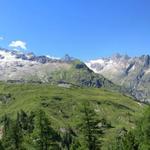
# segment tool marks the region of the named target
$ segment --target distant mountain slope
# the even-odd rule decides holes
[[[48,116],[55,128],[62,129],[70,125],[74,130],[79,130],[76,127],[81,116],[81,110],[83,103],[87,101],[90,102],[91,109],[92,107],[100,118],[104,118],[110,123],[112,127],[108,130],[103,139],[103,147],[107,147],[111,142],[118,130],[124,127],[128,129],[134,128],[136,120],[141,116],[143,111],[146,106],[145,104],[138,103],[137,101],[133,101],[131,98],[115,92],[112,92],[102,88],[101,89],[95,88],[82,88],[78,87],[64,88],[65,87],[52,86],[48,84],[28,83],[19,84],[9,83],[0,83],[0,117],[7,114],[11,117],[15,117],[18,111],[23,110],[27,112],[33,111],[34,112],[40,109],[44,110]]]
[[[25,53],[16,51],[12,51],[4,49],[0,49],[0,79],[1,81],[14,82],[39,82],[43,83],[60,84],[61,87],[63,83],[64,84],[69,87],[69,84],[79,86],[98,87],[98,88],[102,87],[106,87],[106,88],[119,91],[122,87],[117,86],[110,81],[105,78],[101,75],[96,74],[91,70],[82,62],[67,55],[64,58],[60,59],[53,59],[46,56],[36,56],[32,53]]]
[[[117,84],[125,87],[129,89],[134,96],[138,99],[142,101],[146,101],[150,102],[150,56],[148,55],[144,55],[140,57],[134,57],[122,56],[118,54],[114,56],[107,58],[103,58],[96,60],[92,60],[86,63],[87,66],[95,72],[101,74],[105,77],[109,79],[113,82]]]

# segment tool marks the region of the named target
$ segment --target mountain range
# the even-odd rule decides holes
[[[64,58],[58,59],[50,58],[46,56],[37,56],[32,53],[26,53],[18,51],[12,51],[4,49],[0,49],[0,68],[1,70],[0,75],[0,79],[1,81],[14,82],[35,82],[44,83],[57,84],[61,86],[85,86],[101,88],[99,87],[105,87],[109,89],[117,89],[121,87],[117,86],[107,79],[101,75],[95,73],[87,67],[84,63],[77,59],[71,57],[67,55],[66,54]]]
[[[98,59],[99,60],[92,60],[88,62],[83,62],[78,59],[76,59],[67,55],[63,58],[57,59],[46,56],[37,56],[32,53],[28,53],[0,48],[0,80],[10,82],[34,82],[56,84],[59,86],[63,86],[67,87],[74,86],[95,87],[99,88],[101,87],[106,88],[110,90],[122,92],[129,95],[129,94],[134,97],[138,100],[146,102],[150,102],[150,55],[144,55],[140,57],[130,57],[126,55],[123,56],[119,54],[111,57]]]

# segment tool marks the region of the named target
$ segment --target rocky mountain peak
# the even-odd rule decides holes
[[[76,60],[76,58],[72,57],[67,54],[65,54],[65,56],[61,59],[66,62],[71,62]]]
[[[150,55],[144,55],[140,57],[142,58],[140,59],[142,59],[144,63],[144,67],[148,67],[150,64]]]
[[[127,60],[131,58],[131,56],[130,58],[127,54],[123,55],[118,53],[115,54],[110,57],[110,59],[115,60],[122,59]]]

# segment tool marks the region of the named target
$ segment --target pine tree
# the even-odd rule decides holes
[[[34,118],[35,116],[33,112],[32,111],[29,115],[22,110],[21,110],[19,114],[20,118],[20,124],[23,131],[24,129],[24,132],[31,133],[33,131],[34,127]]]
[[[27,128],[28,132],[28,133],[32,133],[34,129],[35,116],[34,112],[30,112],[30,115],[28,117],[28,130]]]
[[[10,127],[10,123],[11,121],[9,117],[5,114],[3,118],[2,116],[3,129],[3,134],[7,134],[7,130],[8,131]]]
[[[4,147],[1,140],[0,142],[0,150],[4,150]]]
[[[23,130],[27,130],[28,128],[28,117],[27,113],[25,113],[22,109],[19,113],[19,117],[20,125]]]
[[[4,146],[6,150],[9,149],[16,150],[20,150],[22,149],[22,145],[23,137],[22,131],[20,123],[20,117],[18,112],[17,115],[17,119],[14,121],[13,121],[6,116],[4,118],[4,133],[2,138],[3,148]]]
[[[101,122],[94,110],[91,108],[89,103],[85,103],[83,106],[82,112],[83,116],[82,117],[81,124],[80,128],[82,133],[83,133],[84,141],[85,141],[85,145],[87,145],[87,149],[90,150],[99,150],[101,146],[101,143],[100,138],[102,135],[103,134],[101,124],[100,126],[100,122]]]
[[[60,141],[60,137],[54,129],[52,128],[50,123],[44,111],[40,110],[37,117],[37,125],[35,130],[36,132],[35,140],[37,145],[37,149],[42,150],[57,149],[59,150],[59,147],[58,142]]]
[[[12,137],[11,137],[14,141],[14,145],[16,150],[21,150],[22,148],[23,136],[22,127],[21,129],[20,115],[21,114],[17,113],[17,118],[14,125],[13,124],[12,131]]]
[[[71,127],[67,127],[69,128],[66,128],[63,134],[62,139],[62,143],[63,147],[64,147],[68,150],[72,149],[71,148],[71,146],[72,148],[75,143],[76,135],[74,131],[73,131]]]

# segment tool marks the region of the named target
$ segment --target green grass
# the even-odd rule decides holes
[[[80,119],[81,114],[80,109],[84,101],[89,101],[92,108],[96,111],[100,118],[105,117],[112,124],[113,128],[109,129],[105,135],[103,139],[104,141],[104,145],[103,149],[105,149],[105,145],[108,145],[114,137],[117,130],[125,126],[127,129],[131,129],[135,127],[135,123],[137,119],[141,116],[146,105],[140,104],[129,97],[121,94],[109,91],[105,89],[91,88],[73,88],[75,87],[68,88],[64,88],[47,84],[33,84],[29,83],[19,84],[10,84],[0,83],[0,94],[6,94],[11,93],[11,100],[6,103],[0,103],[0,117],[4,115],[5,113],[10,115],[12,117],[16,117],[16,112],[22,109],[29,112],[32,111],[36,111],[39,109],[43,109],[47,114],[51,120],[53,125],[57,128],[66,127],[69,123],[74,129]]]

